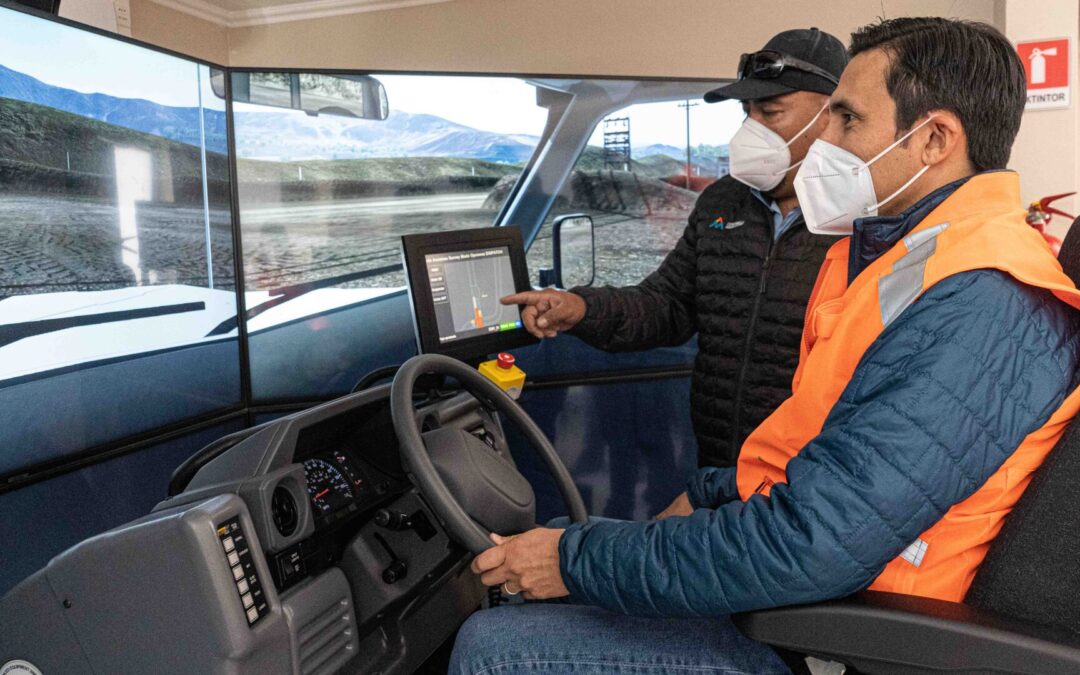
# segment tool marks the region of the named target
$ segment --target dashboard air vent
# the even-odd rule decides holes
[[[304,675],[328,675],[335,672],[356,654],[356,642],[352,614],[349,601],[343,597],[300,628],[297,635],[299,644],[300,672]]]
[[[287,537],[294,533],[298,524],[298,510],[297,505],[292,495],[287,488],[280,485],[274,489],[271,501],[271,510],[275,527],[282,536]]]

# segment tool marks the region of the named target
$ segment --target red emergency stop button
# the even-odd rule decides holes
[[[515,364],[515,357],[511,354],[506,352],[498,353],[497,360],[497,366],[502,369],[511,369]]]

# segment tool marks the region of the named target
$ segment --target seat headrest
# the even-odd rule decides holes
[[[1064,271],[1073,281],[1080,288],[1080,227],[1077,227],[1077,223],[1080,222],[1080,216],[1071,225],[1063,241],[1058,257]]]

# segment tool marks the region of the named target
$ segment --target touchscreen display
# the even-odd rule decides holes
[[[440,344],[492,333],[515,330],[522,328],[518,305],[504,306],[498,300],[515,292],[515,288],[509,246],[500,246],[487,249],[429,254],[424,256],[432,297]]]

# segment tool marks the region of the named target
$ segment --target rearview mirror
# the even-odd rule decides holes
[[[559,216],[553,222],[553,246],[555,285],[563,289],[581,286],[588,286],[593,283],[595,275],[595,249],[593,223],[591,217],[581,214]]]
[[[374,77],[367,75],[271,72],[232,72],[232,95],[235,102],[301,110],[312,116],[323,114],[384,121],[389,115],[388,101],[384,85]],[[225,71],[211,69],[211,85],[216,96],[225,98]]]

